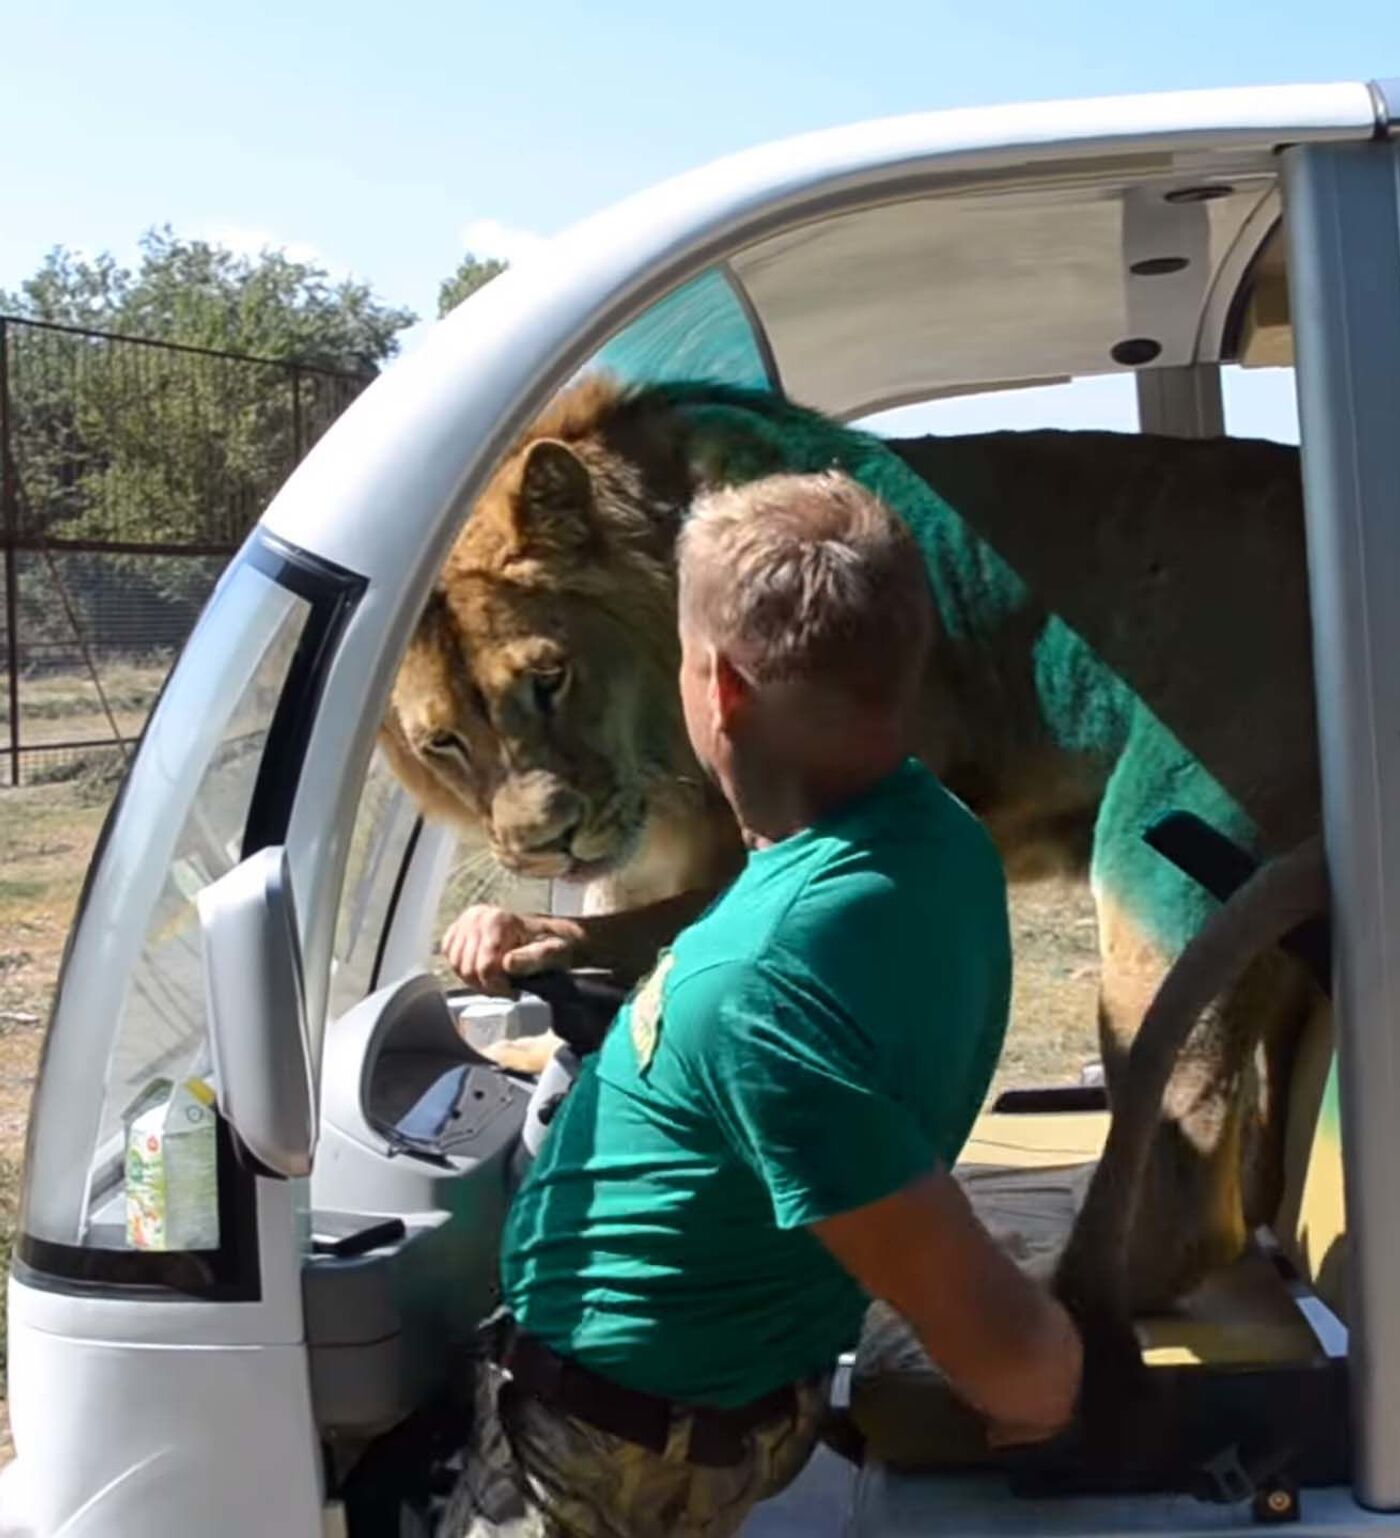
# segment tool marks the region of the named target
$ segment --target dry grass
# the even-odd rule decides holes
[[[0,1273],[8,1263],[27,1110],[63,948],[76,899],[105,812],[106,798],[101,784],[82,777],[71,782],[0,791],[0,1087]],[[1092,906],[1082,883],[1050,882],[1013,891],[1012,910],[1017,973],[1011,1026],[995,1086],[1075,1082],[1084,1063],[1095,1057],[1094,1006],[1097,966]],[[4,1412],[3,1292],[0,1288],[0,1464],[10,1455]]]
[[[1099,1057],[1096,1029],[1096,1002],[1099,968],[1094,909],[1086,881],[1056,880],[1012,888],[1011,905],[1015,967],[1011,1022],[994,1089],[1078,1081],[1081,1067]]]
[[[42,1038],[72,912],[106,807],[81,781],[70,785],[7,790],[0,794],[0,1264],[8,1267],[26,1119]],[[0,1334],[0,1462],[9,1454],[8,1431],[3,1415],[4,1345]],[[0,1290],[0,1323],[3,1327],[4,1295]]]

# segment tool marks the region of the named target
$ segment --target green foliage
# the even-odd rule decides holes
[[[418,318],[409,310],[385,305],[368,285],[349,278],[335,282],[324,269],[269,248],[254,258],[207,241],[181,239],[167,226],[148,231],[139,243],[140,265],[130,271],[106,253],[90,259],[57,246],[15,295],[0,290],[0,310],[33,319],[109,331],[358,375],[372,375],[396,352],[398,335]]]
[[[333,279],[323,269],[270,249],[253,258],[202,240],[183,240],[168,227],[144,235],[138,263],[130,270],[107,253],[91,259],[57,247],[15,294],[0,293],[0,311],[20,318],[217,351],[228,358],[14,324],[8,333],[11,440],[25,529],[49,538],[230,548],[238,544],[301,455],[397,349],[399,334],[417,318],[408,310],[387,305],[363,282]],[[79,609],[94,612],[112,604],[114,583],[156,620],[164,608],[187,617],[208,592],[209,563],[119,554],[80,562],[72,583]],[[65,628],[38,570],[20,593],[40,632]]]
[[[463,258],[454,273],[440,285],[438,307],[439,318],[443,317],[472,294],[506,269],[509,264],[494,258],[479,260],[469,252]]]
[[[380,299],[366,282],[333,279],[323,268],[269,248],[252,257],[200,239],[183,239],[167,226],[146,232],[129,267],[107,252],[91,257],[56,246],[16,292],[0,291],[0,313],[45,325],[10,325],[7,336],[10,435],[24,531],[51,540],[99,541],[127,546],[173,545],[219,552],[236,547],[301,456],[397,350],[400,336],[418,317]],[[220,560],[116,552],[61,557],[63,581],[85,632],[112,647],[163,650],[181,637],[207,594]],[[73,641],[60,594],[43,561],[25,556],[20,571],[21,626],[29,643]],[[504,262],[467,255],[440,288],[442,313],[505,269]],[[77,335],[47,325],[105,332],[106,338]],[[111,639],[114,626],[133,638]]]

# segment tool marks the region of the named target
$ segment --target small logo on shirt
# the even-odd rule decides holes
[[[674,962],[674,956],[667,950],[659,958],[657,963],[636,994],[632,1003],[630,1017],[630,1030],[640,1069],[644,1071],[649,1067],[656,1050],[662,1014],[664,982]]]

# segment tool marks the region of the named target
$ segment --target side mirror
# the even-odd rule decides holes
[[[198,894],[210,1044],[220,1109],[245,1148],[269,1174],[288,1178],[309,1175],[317,1136],[316,1096],[307,1030],[301,955],[290,874],[284,847],[264,848]]]

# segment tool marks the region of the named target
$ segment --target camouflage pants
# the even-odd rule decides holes
[[[826,1408],[826,1381],[799,1385],[797,1412],[757,1428],[747,1436],[747,1454],[736,1467],[701,1468],[686,1461],[690,1418],[677,1417],[665,1452],[657,1453],[550,1409],[518,1391],[504,1370],[485,1360],[477,1368],[474,1423],[461,1474],[438,1530],[439,1538],[724,1538],[737,1532],[754,1503],[782,1491],[803,1468],[813,1449]]]

